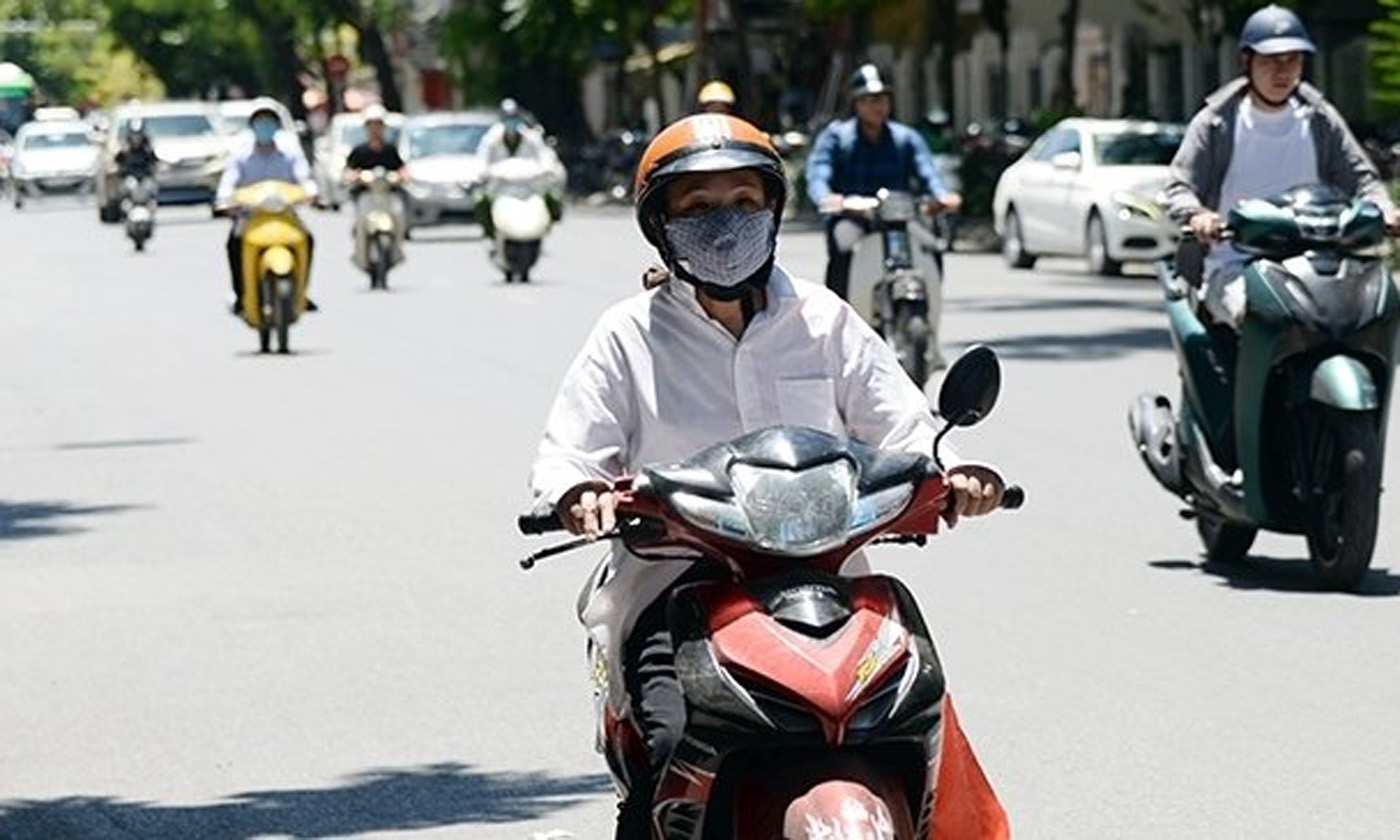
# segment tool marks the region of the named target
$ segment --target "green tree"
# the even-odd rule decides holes
[[[661,68],[657,60],[661,27],[688,19],[691,4],[669,0],[476,0],[457,6],[444,22],[442,44],[468,99],[480,102],[511,95],[532,111],[556,134],[572,141],[588,134],[579,105],[582,79],[589,68],[605,55],[620,63],[637,51],[650,56],[649,87],[660,104]]]
[[[1370,24],[1370,66],[1372,81],[1370,96],[1373,103],[1383,112],[1394,114],[1400,110],[1400,0],[1379,0],[1381,15]]]
[[[0,20],[9,24],[0,38],[0,55],[25,67],[35,78],[41,99],[57,103],[108,105],[129,97],[150,97],[162,95],[162,88],[152,72],[128,50],[124,49],[107,29],[108,12],[101,0],[50,0],[46,2],[19,0],[0,0]]]

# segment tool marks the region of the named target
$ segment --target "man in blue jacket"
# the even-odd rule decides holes
[[[915,129],[890,119],[892,100],[890,89],[875,65],[867,63],[858,68],[852,78],[850,94],[854,113],[850,118],[833,122],[820,133],[804,168],[808,193],[813,204],[828,217],[827,232],[828,264],[825,277],[826,285],[843,299],[847,297],[852,252],[840,250],[832,235],[844,195],[874,196],[881,188],[929,196],[939,208],[954,211],[961,205],[961,197],[947,188],[940,177],[926,143]]]

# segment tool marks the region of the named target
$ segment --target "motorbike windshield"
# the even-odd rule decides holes
[[[1357,252],[1377,246],[1385,239],[1384,216],[1375,204],[1361,199],[1353,200],[1329,185],[1311,184],[1298,186],[1268,199],[1247,199],[1229,211],[1229,222],[1235,245],[1243,251],[1278,258],[1285,258],[1309,251]]]

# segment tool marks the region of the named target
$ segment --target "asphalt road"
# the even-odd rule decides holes
[[[0,213],[0,838],[466,837],[609,836],[612,790],[592,745],[592,710],[573,602],[592,558],[564,557],[524,575],[514,561],[533,546],[511,528],[526,500],[525,475],[554,387],[599,311],[634,290],[648,254],[626,211],[574,211],[557,230],[530,286],[499,283],[473,230],[445,228],[414,241],[389,293],[370,293],[349,262],[349,214],[310,215],[319,243],[313,290],[323,310],[293,330],[293,357],[258,357],[255,335],[225,313],[224,225],[195,210],[164,210],[148,254],[134,255],[117,227],[98,226],[92,206],[62,200]],[[962,452],[996,462],[1030,494],[1024,510],[966,524],[925,550],[886,550],[875,559],[914,587],[934,631],[963,720],[1020,838],[1371,838],[1396,836],[1400,815],[1400,510],[1386,497],[1374,570],[1361,596],[1313,592],[1301,539],[1264,537],[1242,571],[1204,570],[1194,532],[1140,466],[1126,436],[1125,409],[1140,389],[1173,390],[1174,372],[1155,287],[1148,277],[1100,281],[1069,260],[1013,275],[993,256],[952,255],[944,334],[950,352],[976,339],[994,343],[1005,360],[1004,398],[989,421],[957,437]],[[820,276],[823,257],[817,234],[784,234],[783,261],[801,275]]]

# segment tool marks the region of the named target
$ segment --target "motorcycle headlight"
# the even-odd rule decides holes
[[[267,214],[280,214],[284,212],[288,209],[288,205],[282,194],[273,192],[269,194],[260,201],[258,206],[260,211]]]
[[[749,522],[752,538],[762,547],[785,554],[800,556],[815,555],[839,545],[847,539],[856,484],[856,471],[849,461],[840,460],[802,471],[794,471],[737,464],[729,470],[736,497]]]

